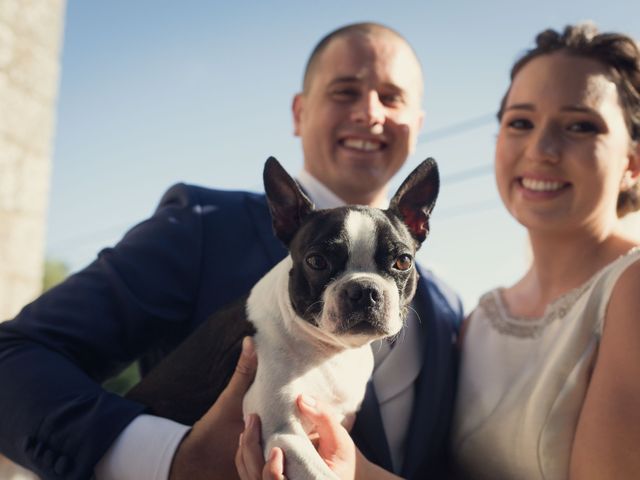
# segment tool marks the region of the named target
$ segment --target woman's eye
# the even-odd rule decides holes
[[[403,254],[398,256],[395,261],[393,267],[394,268],[401,271],[406,271],[411,268],[413,264],[413,260],[411,256],[407,254]]]
[[[579,133],[595,133],[599,132],[598,126],[592,122],[586,121],[581,122],[577,122],[570,124],[567,128],[570,132]]]
[[[507,124],[508,127],[518,130],[525,130],[533,128],[533,124],[530,120],[526,119],[512,119],[514,120],[510,120]]]
[[[307,265],[311,268],[315,270],[323,270],[327,268],[328,264],[325,258],[320,255],[315,254],[307,256],[305,260]]]

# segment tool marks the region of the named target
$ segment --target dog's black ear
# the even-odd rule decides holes
[[[276,235],[287,247],[304,219],[314,208],[312,203],[309,199],[301,190],[297,183],[284,169],[274,157],[269,157],[265,164],[263,176],[265,191],[272,218],[273,228]]]
[[[407,226],[412,236],[420,243],[424,241],[429,231],[429,219],[439,192],[439,175],[437,165],[433,158],[428,158],[415,168],[402,184],[390,202],[389,210],[399,216]]]

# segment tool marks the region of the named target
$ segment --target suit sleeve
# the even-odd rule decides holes
[[[198,289],[202,251],[202,210],[198,203],[196,189],[177,184],[166,193],[154,215],[129,231],[115,247],[103,250],[94,262],[24,308],[15,319],[0,324],[0,452],[44,478],[86,479],[91,477],[95,464],[129,422],[143,411],[144,406],[104,391],[100,383],[149,349],[156,347],[168,338],[176,342],[191,328],[194,300]]]

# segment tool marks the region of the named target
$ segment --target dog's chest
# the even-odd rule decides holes
[[[259,363],[256,379],[245,400],[245,410],[260,412],[266,408],[278,408],[281,414],[287,412],[295,414],[295,402],[299,395],[305,394],[332,406],[335,412],[343,417],[356,412],[360,406],[373,366],[373,355],[369,346],[345,350],[329,357],[323,357],[310,351],[304,352],[286,348],[276,348],[272,345],[262,350],[258,343],[257,347]]]
[[[302,393],[308,393],[321,400],[332,405],[339,411],[343,413],[352,412],[358,408],[363,397],[367,382],[370,377],[373,367],[373,356],[369,345],[360,348],[346,350],[323,360],[314,365],[308,365],[308,370],[297,378],[290,379],[291,394],[296,396]]]

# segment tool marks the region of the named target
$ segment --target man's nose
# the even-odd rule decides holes
[[[385,123],[386,113],[385,107],[381,101],[377,92],[373,91],[367,94],[362,96],[360,100],[354,105],[351,117],[354,122],[368,126],[372,126],[377,124],[382,125]]]

